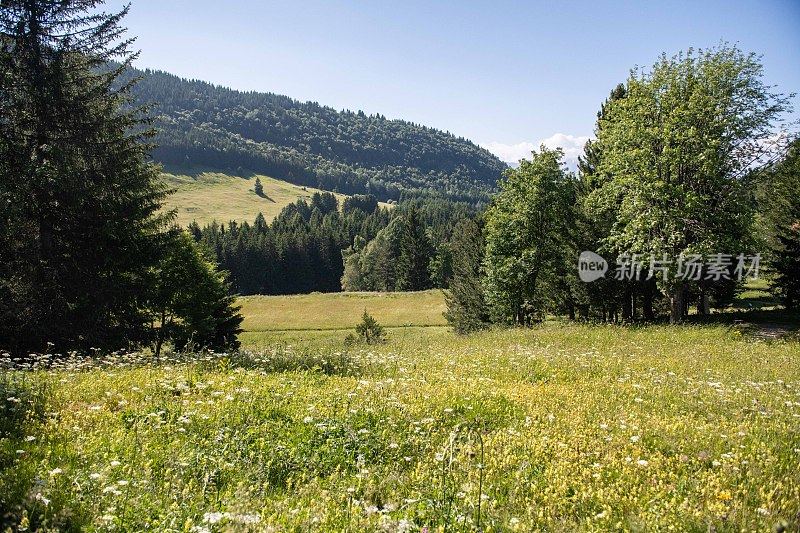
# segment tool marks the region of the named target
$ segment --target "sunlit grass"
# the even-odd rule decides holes
[[[258,175],[264,190],[264,197],[260,197],[254,193],[255,176],[242,177],[220,173],[202,172],[196,175],[172,174],[162,174],[165,184],[176,191],[165,199],[165,209],[176,209],[176,222],[185,227],[194,220],[202,226],[215,220],[226,225],[230,220],[252,223],[258,214],[262,213],[268,222],[277,216],[284,207],[301,199],[309,201],[314,193],[323,191],[310,187],[304,187],[266,176]],[[336,193],[340,204],[347,196]]]
[[[243,336],[245,352],[235,355],[207,354],[195,359],[179,355],[155,364],[143,355],[123,356],[107,366],[78,359],[50,370],[6,371],[2,380],[4,409],[14,409],[0,441],[0,508],[7,512],[3,525],[27,523],[29,528],[216,531],[221,530],[461,530],[646,530],[709,531],[769,530],[778,523],[797,529],[800,510],[800,349],[796,342],[753,340],[726,326],[634,327],[575,325],[556,321],[528,330],[493,331],[461,338],[442,327],[390,328],[388,344],[345,350],[342,331],[252,331]]]
[[[432,290],[412,293],[319,293],[289,296],[249,296],[238,299],[245,319],[242,327],[249,332],[258,331],[348,329],[356,325],[365,309],[385,327],[426,326],[443,326],[447,324],[443,316],[446,308],[442,291]]]

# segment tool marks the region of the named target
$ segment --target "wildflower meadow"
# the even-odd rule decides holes
[[[800,349],[794,340],[762,341],[724,325],[627,327],[550,322],[530,329],[489,331],[463,338],[440,326],[390,328],[385,345],[344,345],[341,331],[262,331],[243,334],[244,350],[236,353],[168,354],[156,361],[147,352],[101,356],[39,356],[23,365],[5,360],[1,379],[3,412],[0,443],[0,521],[10,530],[235,531],[440,531],[623,530],[738,531],[791,530],[800,522]]]

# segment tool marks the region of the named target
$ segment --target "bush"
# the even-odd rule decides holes
[[[378,344],[382,344],[386,342],[386,338],[384,329],[365,309],[362,318],[362,322],[355,327],[355,335],[351,333],[345,339],[346,344],[351,344],[362,343],[370,345]]]

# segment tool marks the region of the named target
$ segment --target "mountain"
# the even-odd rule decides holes
[[[506,165],[485,149],[466,139],[435,129],[402,120],[390,120],[380,115],[367,115],[362,112],[340,111],[312,102],[302,102],[272,93],[242,92],[196,80],[188,80],[160,71],[130,69],[127,76],[142,78],[132,89],[136,103],[151,105],[159,131],[153,157],[170,170],[228,170],[240,175],[247,173],[265,174],[295,184],[348,194],[372,193],[383,201],[412,196],[441,195],[458,200],[484,200],[494,188]]]

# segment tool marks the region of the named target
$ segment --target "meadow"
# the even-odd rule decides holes
[[[157,362],[145,354],[117,354],[97,359],[40,357],[26,369],[6,368],[1,377],[3,413],[0,444],[0,522],[4,528],[76,530],[255,531],[463,531],[608,531],[733,531],[796,530],[800,525],[800,344],[794,339],[760,340],[729,324],[627,327],[550,321],[530,329],[495,330],[461,338],[442,325],[440,292],[399,295],[357,294],[248,298],[241,301],[246,318],[241,354],[171,354]],[[365,308],[388,327],[388,343],[374,346],[344,346],[345,328],[354,325]]]
[[[268,222],[275,218],[284,207],[299,200],[310,200],[314,193],[323,191],[309,187],[304,187],[263,175],[244,177],[215,172],[183,172],[174,169],[172,173],[163,173],[162,178],[165,184],[174,191],[165,201],[164,210],[176,210],[176,223],[186,228],[193,221],[197,222],[201,227],[214,221],[226,224],[231,221],[252,223],[258,214],[262,213]],[[254,187],[256,176],[260,179],[264,192],[263,198],[255,194]],[[346,195],[334,193],[340,203],[345,199]],[[389,204],[380,203],[385,207]]]

